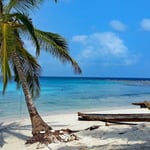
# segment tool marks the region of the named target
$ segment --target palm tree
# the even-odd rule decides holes
[[[40,116],[33,102],[33,98],[39,95],[40,88],[39,79],[40,72],[41,68],[37,61],[37,59],[32,56],[25,47],[23,39],[26,37],[31,40],[36,49],[36,55],[39,56],[42,49],[56,57],[64,63],[69,62],[71,63],[76,73],[81,73],[81,70],[76,61],[71,58],[68,51],[68,47],[67,43],[64,38],[59,35],[55,33],[41,31],[41,30],[37,29],[33,26],[32,21],[27,13],[31,9],[35,7],[44,0],[0,0],[0,64],[1,72],[3,79],[3,93],[5,93],[8,81],[12,79],[13,74],[18,87],[22,87],[24,93],[25,99],[30,117],[32,126],[32,133],[34,137],[43,133],[48,133],[51,128],[43,120]],[[55,2],[58,0],[54,0]]]

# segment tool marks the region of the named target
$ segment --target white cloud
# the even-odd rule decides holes
[[[127,48],[124,44],[122,40],[113,33],[111,32],[106,32],[102,33],[96,33],[91,36],[96,39],[100,46],[103,53],[107,55],[111,55],[115,56],[126,55],[127,49]]]
[[[110,22],[110,26],[115,30],[120,31],[125,31],[127,27],[127,26],[120,21],[118,20],[113,20]]]
[[[72,38],[72,41],[77,42],[84,42],[88,37],[85,35],[80,35],[78,36],[79,35],[75,36]]]
[[[94,61],[98,62],[98,61],[104,64],[110,64],[112,65],[117,63],[117,65],[130,65],[136,63],[137,59],[136,55],[134,55],[130,54],[127,46],[125,45],[123,40],[121,39],[115,34],[111,32],[103,32],[101,33],[95,33],[88,36],[87,35],[85,39],[83,39],[81,35],[82,42],[77,40],[74,40],[74,41],[82,43],[83,49],[79,57],[82,62],[87,60],[88,61]],[[79,38],[77,39],[81,39],[80,38],[79,34],[78,36],[74,36]],[[74,39],[74,37],[72,38]]]
[[[141,28],[146,31],[150,31],[150,19],[143,19],[141,22]]]

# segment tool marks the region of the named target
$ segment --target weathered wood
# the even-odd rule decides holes
[[[134,105],[140,105],[141,108],[146,108],[150,109],[150,102],[146,101],[142,102],[131,103]]]
[[[136,103],[131,103],[134,105],[139,105],[141,109],[142,108],[147,108],[145,104],[142,102],[138,102]]]
[[[150,122],[150,113],[146,114],[86,114],[78,112],[78,120],[94,121],[98,121],[111,122],[113,123],[118,122]]]

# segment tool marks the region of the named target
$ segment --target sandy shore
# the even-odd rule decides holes
[[[74,141],[67,143],[58,143],[50,144],[49,147],[42,145],[35,144],[31,145],[25,145],[25,141],[31,136],[31,131],[30,120],[26,119],[10,121],[0,122],[0,150],[34,150],[37,148],[44,150],[128,150],[132,150],[136,149],[141,150],[141,149],[148,150],[150,149],[150,122],[138,123],[135,125],[117,125],[105,126],[105,123],[98,121],[78,121],[77,112],[70,114],[63,114],[51,115],[43,117],[46,122],[54,129],[62,129],[69,128],[73,130],[81,130],[89,127],[95,125],[100,125],[99,128],[91,131],[85,130],[75,134],[79,137],[79,141]],[[114,110],[95,112],[98,113],[149,113],[150,111],[146,109],[142,109],[128,109]]]

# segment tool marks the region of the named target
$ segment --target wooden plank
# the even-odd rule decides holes
[[[94,121],[98,121],[111,122],[150,122],[150,114],[86,114],[79,112],[78,113],[78,120]]]

